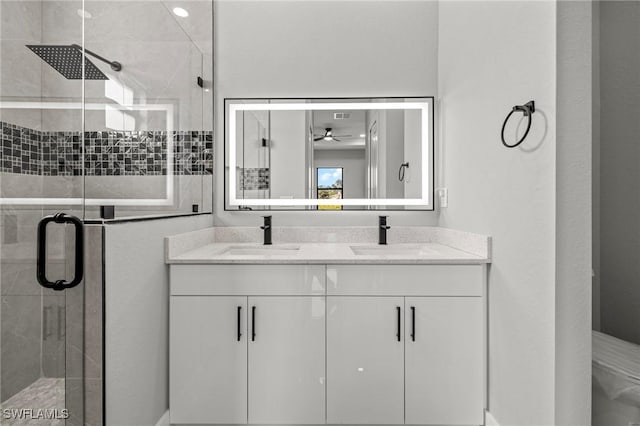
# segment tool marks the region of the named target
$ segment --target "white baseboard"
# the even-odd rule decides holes
[[[156,424],[156,426],[168,426],[170,425],[170,421],[169,412],[168,409],[158,421]]]
[[[485,426],[500,426],[496,419],[492,416],[490,412],[486,411],[485,412]],[[170,426],[170,422],[169,411],[167,410],[164,414],[159,420],[156,424],[156,426]]]
[[[496,419],[493,416],[490,412],[485,410],[485,426],[500,426]]]

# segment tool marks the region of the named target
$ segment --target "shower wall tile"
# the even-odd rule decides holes
[[[44,377],[53,378],[60,378],[65,376],[65,352],[66,330],[67,326],[66,319],[66,309],[65,296],[60,294],[56,295],[49,294],[42,297],[43,322],[42,327],[42,373]]]
[[[35,261],[31,259],[15,260],[3,259],[0,262],[0,294],[3,296],[28,296],[26,295],[40,296],[42,287],[36,282],[36,268]]]
[[[43,176],[39,175],[33,175],[15,174],[11,172],[0,173],[0,191],[3,198],[41,197],[43,193],[43,184],[45,180]],[[25,211],[15,206],[12,208],[8,205],[3,206],[3,211],[16,210],[21,210],[19,217]],[[3,155],[0,151],[0,166],[3,158]]]
[[[0,325],[0,337],[2,344],[0,355],[0,363],[2,367],[2,374],[0,386],[0,400],[4,401],[29,385],[40,377],[41,367],[41,296],[3,296],[1,300],[2,305]]]
[[[269,179],[270,177],[269,168],[243,168],[241,173],[242,179],[240,186],[240,189],[245,190],[269,190]]]
[[[86,391],[84,389],[88,383],[81,378],[73,377],[65,377],[65,406],[68,410],[69,417],[65,421],[65,426],[86,426],[91,424],[83,419],[85,417],[82,393]]]
[[[10,173],[52,176],[141,176],[168,175],[168,170],[176,175],[211,175],[213,171],[213,132],[209,131],[129,131],[125,132],[105,131],[94,131],[84,132],[84,139],[81,132],[43,132],[6,123],[1,123],[2,133],[2,158],[0,162],[0,171]],[[169,153],[174,157],[168,167]]]
[[[85,403],[84,410],[84,426],[103,426],[103,379],[95,379],[87,378],[84,382]]]
[[[8,211],[5,213],[0,215],[2,222],[2,244],[14,244],[18,242],[18,216],[10,211]]]

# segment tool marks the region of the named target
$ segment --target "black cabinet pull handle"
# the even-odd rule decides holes
[[[240,341],[241,339],[242,334],[241,331],[241,311],[242,307],[238,305],[237,310],[237,341]]]
[[[414,306],[411,307],[412,323],[412,331],[411,335],[412,341],[415,341],[416,333],[415,314],[416,309],[415,308]]]
[[[74,216],[63,213],[54,214],[43,217],[39,223],[37,229],[37,280],[41,286],[55,290],[62,290],[74,287],[81,283],[83,276],[84,247],[83,224],[81,220]],[[64,280],[58,280],[54,282],[48,280],[46,276],[46,230],[47,226],[51,221],[59,224],[66,223],[70,223],[74,225],[75,229],[75,255],[74,276],[72,280],[68,282]]]
[[[397,313],[397,335],[396,333],[397,341],[400,342],[401,340],[401,307],[399,306],[396,307]]]
[[[256,310],[256,306],[252,306],[252,341],[255,341],[256,333],[255,318]]]

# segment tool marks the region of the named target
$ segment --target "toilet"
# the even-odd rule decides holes
[[[640,426],[640,346],[597,331],[593,331],[592,386],[593,391],[592,426]]]

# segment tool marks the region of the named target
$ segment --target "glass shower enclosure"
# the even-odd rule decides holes
[[[97,319],[102,308],[87,292],[84,278],[97,270],[85,260],[99,239],[92,239],[87,224],[101,225],[121,219],[211,212],[212,204],[212,122],[210,22],[198,26],[179,20],[166,1],[2,0],[0,4],[0,129],[2,140],[0,163],[0,424],[103,424],[103,376],[102,343],[93,323],[87,328],[87,318]],[[210,13],[211,2],[199,2],[199,6]]]
[[[81,267],[82,245],[76,246],[76,237],[83,244],[81,220],[84,216],[84,183],[80,167],[83,153],[82,134],[84,129],[83,98],[83,43],[83,22],[79,15],[66,16],[52,3],[28,1],[2,1],[0,5],[1,24],[0,69],[0,121],[2,136],[0,232],[1,243],[0,264],[0,396],[2,407],[2,424],[26,424],[30,421],[47,424],[83,424],[84,314],[84,286],[63,287],[80,283],[81,276],[72,277],[76,266]],[[68,1],[66,7],[83,10],[83,1]],[[51,224],[42,223],[38,239],[38,226],[45,217]]]

